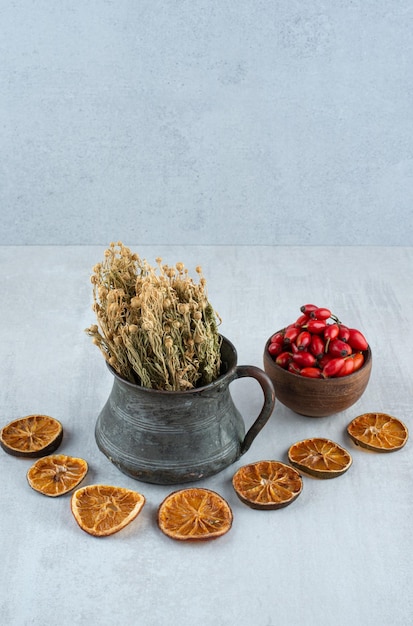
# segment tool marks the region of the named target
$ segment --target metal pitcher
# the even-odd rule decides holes
[[[131,383],[119,377],[112,368],[108,366],[114,377],[114,383],[109,397],[97,420],[95,434],[98,447],[122,472],[140,481],[162,484],[172,484],[195,481],[217,473],[233,463],[248,450],[256,436],[267,422],[274,409],[275,397],[273,385],[266,373],[256,366],[237,366],[237,352],[231,342],[223,337],[221,349],[222,373],[215,381],[202,387],[180,392],[155,390]],[[261,412],[246,434],[244,420],[233,402],[229,388],[231,382],[241,377],[254,377],[259,383],[264,393],[264,402]]]

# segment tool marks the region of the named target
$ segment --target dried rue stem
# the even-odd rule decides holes
[[[200,282],[195,283],[182,263],[178,263],[173,267],[163,264],[160,258],[156,259],[157,267],[153,267],[123,244],[113,242],[105,252],[104,261],[94,266],[92,278],[94,303],[93,307],[98,323],[90,326],[86,331],[101,351],[107,361],[121,377],[149,388],[174,391],[185,390],[209,383],[219,376],[220,366],[220,337],[218,331],[218,317],[208,300],[206,292],[206,282],[200,267],[196,268]]]

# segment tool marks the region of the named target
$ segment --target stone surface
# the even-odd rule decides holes
[[[70,246],[0,247],[0,346],[0,404],[3,425],[19,416],[42,411],[62,421],[66,433],[58,452],[84,458],[90,464],[86,484],[105,483],[135,489],[146,496],[146,503],[137,520],[118,534],[97,540],[80,530],[70,512],[70,498],[65,496],[52,501],[29,488],[25,475],[32,462],[0,453],[1,498],[0,525],[0,623],[9,626],[50,623],[65,626],[101,625],[148,626],[215,626],[318,626],[320,622],[342,626],[407,626],[411,620],[413,538],[411,533],[413,460],[410,440],[402,450],[386,455],[366,452],[352,444],[344,429],[355,416],[368,411],[387,412],[404,421],[412,432],[412,395],[411,356],[408,344],[411,333],[413,248],[367,247],[139,246],[132,248],[151,261],[160,254],[167,262],[183,261],[190,269],[202,264],[211,301],[223,319],[221,331],[237,348],[239,363],[261,366],[264,343],[273,331],[295,319],[302,304],[311,302],[331,308],[342,321],[363,331],[372,347],[374,362],[369,384],[358,404],[332,417],[316,419],[299,416],[278,403],[271,418],[242,459],[219,474],[194,484],[215,490],[229,502],[235,518],[231,532],[216,541],[200,545],[183,545],[164,536],[156,526],[156,509],[172,488],[137,482],[121,473],[97,448],[94,436],[95,421],[109,394],[113,382],[100,354],[83,331],[93,320],[90,275],[92,266],[102,258],[104,247]],[[350,450],[354,464],[342,477],[325,481],[304,477],[303,493],[290,507],[276,511],[255,511],[239,502],[230,481],[239,465],[267,458],[286,462],[289,445],[308,437],[327,437]],[[248,425],[262,406],[262,392],[255,380],[242,379],[230,384],[234,400]]]

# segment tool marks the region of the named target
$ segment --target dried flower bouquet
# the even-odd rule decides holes
[[[149,388],[172,391],[182,391],[210,383],[218,377],[220,370],[220,352],[221,340],[218,331],[219,317],[209,302],[206,293],[206,282],[200,267],[196,268],[200,282],[195,283],[182,263],[176,263],[175,267],[164,265],[160,258],[156,259],[157,267],[153,267],[123,244],[113,242],[105,252],[104,262],[95,265],[91,279],[93,286],[93,309],[96,315],[98,324],[91,325],[86,331],[100,349],[107,361],[120,376],[127,380]]]

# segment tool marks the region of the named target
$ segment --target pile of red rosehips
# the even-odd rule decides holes
[[[365,360],[365,352],[368,348],[368,344],[364,336],[360,331],[343,325],[335,315],[328,309],[310,304],[305,304],[300,309],[302,314],[296,321],[273,335],[268,346],[268,352],[277,365],[295,374],[311,378],[329,378],[346,376],[361,368]]]

